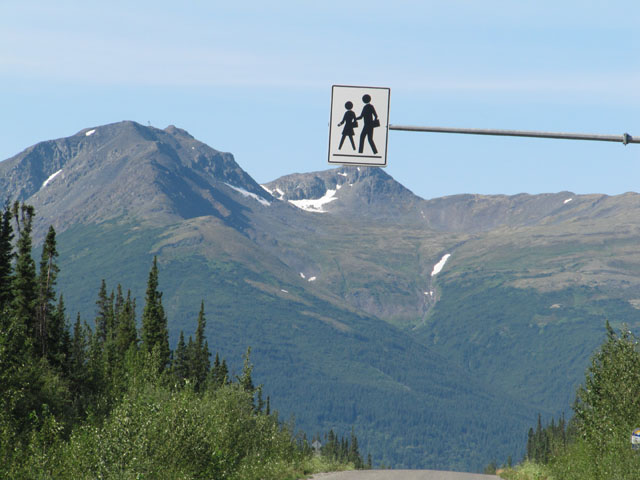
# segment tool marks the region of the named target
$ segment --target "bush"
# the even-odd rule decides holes
[[[177,391],[171,391],[165,387],[149,385],[137,394],[128,394],[101,426],[82,426],[60,452],[56,478],[81,478],[128,479],[151,478],[202,479],[258,479],[281,478],[282,471],[294,465],[299,456],[289,432],[280,426],[274,417],[255,413],[250,395],[236,385],[228,385],[200,396],[187,388]]]

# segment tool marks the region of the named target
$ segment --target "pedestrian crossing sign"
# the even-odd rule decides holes
[[[368,166],[386,166],[389,123],[390,88],[335,85],[332,87],[329,135],[329,149],[328,160],[329,164]]]

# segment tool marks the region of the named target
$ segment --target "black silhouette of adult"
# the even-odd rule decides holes
[[[357,149],[353,138],[354,133],[354,129],[357,125],[355,113],[352,111],[353,105],[352,101],[347,101],[345,104],[346,111],[341,122],[337,126],[345,125],[343,129],[342,134],[341,140],[338,149],[340,150],[343,144],[346,137],[349,137],[353,150]]]
[[[377,149],[373,140],[373,133],[375,127],[379,126],[378,116],[373,105],[370,104],[371,99],[370,95],[366,94],[362,97],[362,100],[365,104],[361,113],[356,120],[363,119],[364,123],[360,136],[359,149],[359,153],[363,153],[365,137],[367,140],[374,154],[377,154]]]

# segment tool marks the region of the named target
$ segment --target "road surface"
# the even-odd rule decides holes
[[[317,474],[310,478],[314,480],[413,480],[500,480],[500,477],[493,475],[489,475],[469,473],[450,472],[430,470],[360,470],[358,471],[353,471]]]

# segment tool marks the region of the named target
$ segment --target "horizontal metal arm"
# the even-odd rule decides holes
[[[640,138],[635,138],[626,133],[619,135],[586,134],[578,133],[564,133],[552,132],[530,131],[483,129],[440,127],[429,127],[389,125],[389,130],[394,130],[424,132],[447,133],[469,134],[482,135],[508,136],[544,138],[601,141],[616,142],[620,142],[626,145],[630,143],[640,143]]]

